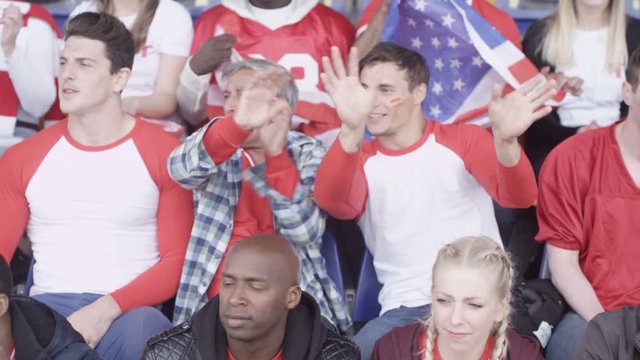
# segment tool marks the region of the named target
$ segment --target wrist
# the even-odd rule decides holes
[[[112,296],[108,294],[98,299],[97,301],[100,302],[101,308],[103,310],[103,314],[109,319],[113,321],[119,317],[123,313],[119,305],[116,301]]]
[[[340,131],[338,138],[344,150],[349,153],[353,153],[359,150],[361,145],[364,138],[365,126],[363,125],[356,128],[352,128],[343,124]]]

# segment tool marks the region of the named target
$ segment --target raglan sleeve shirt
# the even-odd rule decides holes
[[[150,137],[146,137],[137,141],[144,161],[159,189],[159,197],[157,213],[157,239],[160,258],[156,264],[144,272],[131,282],[111,294],[118,304],[123,312],[141,306],[151,306],[159,304],[175,295],[177,290],[194,217],[193,197],[191,192],[184,189],[172,180],[168,173],[166,166],[166,160],[171,150],[178,144],[177,140],[162,132],[166,141],[160,142]],[[151,127],[148,131],[162,131]],[[146,154],[158,154],[151,156]]]
[[[365,147],[369,148],[367,142],[357,151],[353,153],[346,152],[338,138],[330,148],[319,167],[316,181],[315,196],[319,206],[333,216],[344,220],[357,218],[363,213],[367,197],[367,184],[363,166],[366,155]]]
[[[502,165],[497,158],[494,140],[487,130],[475,125],[462,125],[449,128],[458,131],[458,136],[461,147],[459,151],[467,169],[490,195],[495,200],[502,206],[514,208],[527,208],[534,204],[538,195],[536,182],[532,167],[524,151],[520,148],[520,158],[516,165],[510,167]]]

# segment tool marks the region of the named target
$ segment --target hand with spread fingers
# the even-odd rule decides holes
[[[18,7],[14,5],[10,5],[3,10],[0,19],[0,25],[3,25],[2,35],[0,39],[0,44],[5,55],[5,57],[9,57],[12,55],[16,45],[16,39],[23,25],[23,16]]]
[[[261,127],[272,121],[273,118],[284,112],[291,111],[289,104],[279,96],[280,91],[292,80],[283,70],[277,69],[268,69],[256,71],[247,87],[243,90],[238,102],[238,106],[234,113],[234,119],[238,126],[246,130],[253,130]]]
[[[494,86],[492,93],[492,98],[489,105],[489,116],[495,141],[513,142],[528,129],[533,122],[543,117],[551,112],[551,107],[544,105],[547,101],[553,98],[557,92],[554,80],[546,81],[543,75],[538,75],[529,80],[519,89],[502,98],[502,90],[503,86],[498,85]]]
[[[364,131],[367,119],[374,106],[374,93],[371,89],[367,89],[361,84],[359,76],[358,59],[358,48],[352,47],[347,59],[347,68],[345,68],[340,51],[334,46],[331,50],[331,59],[325,55],[322,60],[324,72],[321,75],[321,79],[326,90],[331,97],[335,105],[343,126],[351,130],[360,130]]]

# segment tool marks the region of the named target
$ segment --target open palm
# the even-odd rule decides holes
[[[535,121],[545,116],[551,112],[551,107],[543,105],[556,95],[555,82],[552,80],[545,82],[545,78],[541,74],[529,80],[519,89],[502,98],[502,86],[496,85],[492,92],[492,97],[489,107],[489,116],[493,132],[496,139],[507,141],[513,140],[523,134],[531,125]]]
[[[325,55],[322,60],[324,72],[320,77],[326,90],[332,98],[339,116],[343,124],[352,129],[360,128],[364,126],[369,115],[374,106],[374,92],[370,89],[363,87],[359,79],[358,58],[358,53],[357,48],[353,47],[350,51],[347,59],[348,69],[345,68],[339,49],[335,46],[331,48],[331,59]]]

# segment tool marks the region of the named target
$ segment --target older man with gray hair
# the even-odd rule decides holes
[[[320,251],[326,218],[313,199],[313,189],[317,169],[325,152],[319,141],[289,129],[298,94],[293,78],[284,68],[270,61],[251,59],[225,65],[223,75],[226,85],[224,93],[225,116],[214,119],[190,137],[171,154],[168,164],[170,173],[173,179],[184,187],[194,191],[196,217],[184,265],[175,307],[174,322],[178,323],[189,319],[191,315],[219,292],[222,278],[221,274],[226,254],[241,239],[255,234],[276,233],[288,239],[301,261],[301,288],[316,299],[325,318],[344,331],[351,325],[343,298],[328,276]]]

